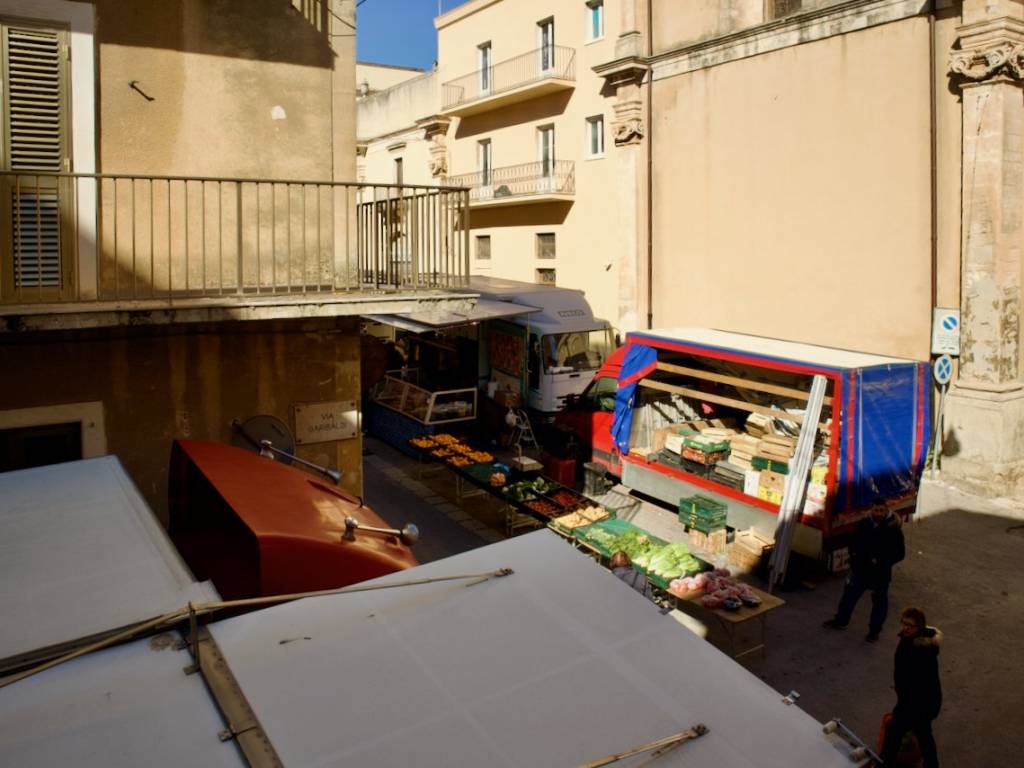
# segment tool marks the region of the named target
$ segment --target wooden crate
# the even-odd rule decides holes
[[[712,554],[720,554],[725,552],[727,547],[727,530],[723,528],[717,531],[707,534],[695,529],[691,529],[689,533],[689,539],[691,547]]]
[[[728,548],[729,561],[739,572],[750,573],[755,572],[769,555],[774,544],[751,529],[736,532],[733,543]]]

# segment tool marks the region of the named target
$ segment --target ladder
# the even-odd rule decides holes
[[[530,446],[539,449],[540,447],[532,429],[531,423],[527,414],[524,409],[514,409],[513,413],[514,417],[513,430],[511,444],[517,448],[521,455],[524,445]]]

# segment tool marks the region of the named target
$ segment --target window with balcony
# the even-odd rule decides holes
[[[589,41],[595,41],[603,38],[605,33],[604,26],[604,0],[590,0],[586,4],[586,39]]]
[[[539,259],[552,259],[556,258],[556,237],[554,233],[538,233],[536,240],[536,257]]]
[[[489,261],[491,258],[491,240],[490,236],[476,236],[476,259],[480,261]]]
[[[0,281],[3,290],[29,288],[58,290],[68,277],[62,253],[60,188],[54,176],[32,176],[34,172],[56,174],[70,170],[68,39],[66,30],[25,22],[0,21],[3,54],[0,58],[0,86],[5,97],[2,120],[3,142],[0,151],[0,170],[30,175],[0,175],[0,249],[3,271]]]
[[[554,18],[548,18],[537,23],[538,29],[538,51],[540,67],[542,73],[549,73],[555,66]]]
[[[535,280],[538,284],[554,286],[556,285],[556,270],[552,268],[539,268],[535,270]]]
[[[604,120],[603,115],[596,115],[586,119],[586,153],[588,158],[598,158],[604,156]]]
[[[540,177],[538,191],[550,191],[553,187],[555,160],[555,138],[553,125],[548,125],[537,128],[537,138],[538,160]]]
[[[489,93],[491,89],[492,73],[491,41],[489,41],[478,46],[478,55],[479,89],[481,96]]]
[[[765,10],[766,20],[771,20],[781,18],[801,11],[803,6],[803,0],[766,0],[766,6]]]
[[[404,176],[404,165],[403,158],[394,158],[394,181],[396,185],[402,185]]]

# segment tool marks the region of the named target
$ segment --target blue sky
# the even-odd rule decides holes
[[[436,58],[436,33],[433,26],[433,20],[438,11],[438,0],[364,0],[357,7],[357,60],[429,69]],[[442,11],[447,11],[461,4],[466,0],[441,0]]]

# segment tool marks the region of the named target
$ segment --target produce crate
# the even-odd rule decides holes
[[[590,511],[580,510],[557,517],[550,522],[552,527],[565,532],[571,533],[580,528],[591,525],[596,522],[610,518],[615,516],[610,511],[595,504],[591,504]]]
[[[725,504],[705,496],[699,495],[681,498],[679,504],[679,521],[691,528],[697,528],[706,533],[723,528],[726,523],[728,509]]]
[[[788,474],[789,469],[787,463],[778,460],[774,460],[759,456],[754,456],[751,460],[752,467],[758,470],[768,470],[783,475]]]
[[[520,507],[540,516],[550,519],[564,514],[564,510],[556,504],[546,499],[538,498],[533,500],[523,502]]]
[[[706,533],[695,528],[692,528],[689,533],[690,543],[692,547],[699,549],[712,554],[720,554],[725,552],[727,547],[727,531],[723,528],[710,533]]]
[[[504,474],[508,478],[509,474],[508,472],[495,466],[493,463],[478,463],[458,469],[464,474],[477,482],[485,485],[490,484],[490,480],[493,475],[499,473]]]
[[[729,561],[737,570],[747,573],[757,572],[766,562],[773,547],[773,543],[752,530],[737,531],[733,541],[728,548]]]
[[[558,488],[541,495],[546,499],[551,501],[560,507],[569,510],[579,507],[593,504],[587,498],[573,490],[566,488]]]
[[[728,440],[712,441],[695,436],[696,437],[686,437],[683,442],[685,446],[692,448],[705,453],[713,453],[728,452],[730,448],[730,443]]]

